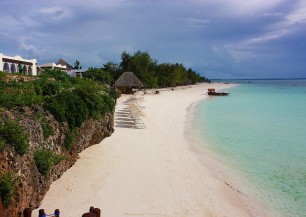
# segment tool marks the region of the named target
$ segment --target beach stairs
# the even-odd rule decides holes
[[[132,119],[133,117],[135,127],[139,129],[146,129],[146,125],[145,124],[141,118],[136,116],[132,116]]]

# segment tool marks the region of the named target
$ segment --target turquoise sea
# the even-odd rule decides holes
[[[283,216],[306,216],[306,80],[300,79],[298,80],[269,80],[229,81],[240,85],[225,91],[232,93],[228,96],[222,97],[213,97],[200,103],[195,109],[196,121],[198,132],[205,140],[206,147],[216,153],[224,163],[233,169],[235,176],[231,177],[231,182],[237,188],[270,209],[275,210]]]

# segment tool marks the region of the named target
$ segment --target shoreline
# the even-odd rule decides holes
[[[133,216],[137,215],[150,216],[154,215],[165,216],[253,216],[237,196],[237,190],[229,183],[218,180],[209,167],[199,160],[199,153],[194,152],[191,147],[190,142],[185,136],[186,124],[189,120],[187,108],[195,103],[207,99],[206,90],[211,86],[218,90],[230,87],[232,85],[215,83],[175,88],[175,90],[164,90],[155,95],[148,94],[144,96],[144,102],[140,104],[145,107],[143,111],[147,115],[143,119],[148,128],[144,129],[137,129],[119,125],[115,119],[115,131],[113,135],[100,143],[87,149],[80,154],[80,158],[73,167],[66,172],[60,179],[52,183],[49,191],[44,199],[40,208],[44,208],[48,214],[57,208],[61,209],[61,214],[66,217],[80,216],[87,211],[90,206],[101,208],[101,216]],[[125,101],[130,96],[123,96],[117,100],[116,113],[125,108]],[[34,217],[39,209],[33,211]]]
[[[268,216],[277,216],[273,211],[268,209],[264,204],[260,204],[260,202],[250,198],[248,194],[250,192],[245,192],[246,189],[242,190],[244,186],[244,182],[242,180],[238,180],[238,181],[233,179],[233,175],[237,177],[237,171],[225,162],[221,155],[214,151],[210,149],[208,140],[204,139],[198,129],[204,130],[202,126],[196,126],[196,129],[193,127],[198,124],[196,118],[196,111],[199,105],[200,104],[209,99],[203,99],[198,101],[191,104],[187,109],[187,118],[185,129],[185,136],[186,140],[190,142],[190,150],[196,155],[203,165],[205,167],[206,167],[213,177],[224,185],[223,187],[228,187],[235,192],[226,193],[225,196],[228,200],[235,200],[235,204],[238,206],[243,206],[247,211],[250,216],[259,216],[263,217]],[[232,88],[238,85],[234,85],[225,89]],[[223,189],[223,193],[227,191],[227,189]]]

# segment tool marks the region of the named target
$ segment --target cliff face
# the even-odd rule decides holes
[[[106,137],[110,136],[114,130],[114,117],[113,113],[107,113],[98,120],[89,119],[82,124],[76,131],[76,136],[72,143],[72,147],[69,151],[64,147],[66,134],[69,130],[68,124],[64,122],[60,123],[48,112],[44,111],[41,107],[37,106],[31,108],[25,107],[16,111],[0,111],[0,117],[4,120],[14,120],[24,127],[29,136],[29,149],[27,153],[21,156],[12,149],[7,147],[0,151],[0,165],[1,171],[11,171],[16,175],[15,187],[16,191],[9,206],[4,209],[4,217],[13,217],[22,216],[22,212],[24,208],[29,207],[33,209],[39,207],[40,203],[48,190],[51,183],[61,177],[63,173],[73,165],[77,159],[80,152],[92,145],[99,143]],[[56,164],[51,171],[45,175],[41,175],[38,170],[34,160],[34,152],[44,149],[50,150],[54,153],[65,157],[65,159]],[[51,126],[53,133],[49,136],[44,138],[41,122],[41,117]],[[1,206],[0,208],[0,216],[1,214]]]

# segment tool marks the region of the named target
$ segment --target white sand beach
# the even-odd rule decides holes
[[[100,143],[87,149],[80,154],[80,158],[73,167],[66,172],[61,178],[52,184],[50,189],[43,201],[40,208],[45,209],[46,213],[52,213],[57,207],[61,212],[62,217],[80,217],[92,206],[100,208],[102,217],[149,216],[189,217],[227,216],[231,217],[256,216],[262,216],[246,206],[238,192],[216,176],[211,166],[212,162],[208,159],[203,163],[190,145],[191,141],[186,136],[186,128],[188,107],[192,104],[208,98],[206,94],[207,88],[213,87],[218,90],[231,87],[231,84],[201,84],[188,87],[163,90],[158,94],[146,94],[140,105],[145,107],[141,110],[146,117],[141,117],[147,128],[143,129],[132,128],[125,114],[126,101],[130,96],[125,95],[118,99],[116,110],[115,131],[111,137],[107,138]],[[32,216],[38,216],[38,210],[34,210]]]

